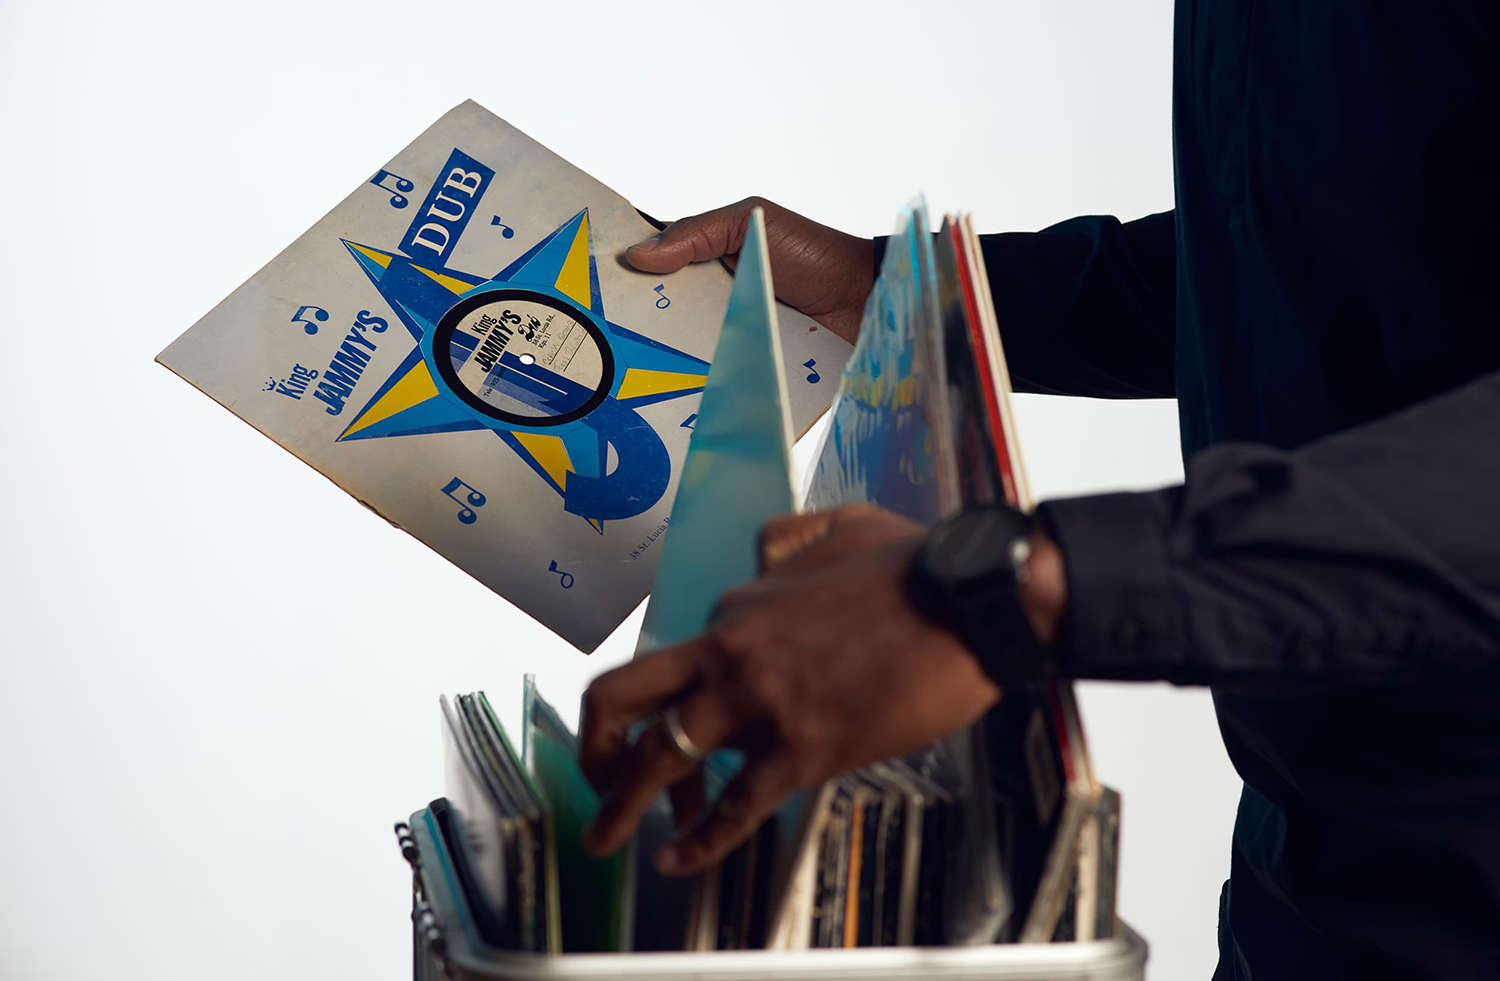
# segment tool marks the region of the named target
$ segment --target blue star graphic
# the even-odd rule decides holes
[[[342,441],[490,429],[563,499],[564,510],[585,518],[602,535],[605,522],[641,515],[660,500],[669,482],[671,463],[664,442],[636,408],[702,391],[709,363],[606,320],[585,208],[492,278],[485,279],[446,268],[429,269],[402,255],[343,240],[347,248],[417,343],[338,438]],[[611,446],[617,463],[606,472]]]

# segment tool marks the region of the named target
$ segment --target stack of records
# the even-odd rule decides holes
[[[767,946],[777,949],[830,948],[946,943],[942,915],[944,882],[950,870],[952,831],[956,825],[955,794],[904,761],[888,761],[827,784],[816,795],[802,837],[803,850],[796,856],[796,871],[777,906]]]
[[[1104,792],[1094,778],[1070,684],[1040,681],[1012,690],[982,723],[912,760],[891,761],[844,778],[784,806],[767,830],[698,884],[690,918],[689,949],[838,947],[1086,939],[1113,935],[1118,795]],[[844,370],[831,422],[803,497],[807,510],[867,501],[930,524],[963,509],[1003,502],[1028,510],[1033,504],[1019,450],[1006,365],[977,237],[968,216],[947,219],[934,237],[920,201],[904,210],[866,308],[858,343]],[[766,519],[786,511],[785,383],[777,371],[775,314],[757,219],[753,221],[715,363],[737,369],[710,375],[647,617],[640,650],[685,640],[704,628],[714,597],[754,576],[754,532]],[[724,907],[763,894],[771,904],[764,933],[733,924],[760,924],[759,914]],[[734,763],[722,757],[715,761],[728,777]]]
[[[1076,909],[1099,910],[1099,863],[1080,864],[1080,854],[1100,855],[1097,842],[1102,788],[1095,780],[1072,687],[1067,682],[1039,682],[1011,689],[981,725],[992,787],[1003,845],[1002,857],[1015,906],[1006,934],[1024,942],[1093,937],[1101,930],[1092,917],[1083,924]],[[936,345],[947,434],[939,434],[940,470],[953,478],[959,509],[1003,503],[1029,511],[1034,505],[1019,451],[1007,368],[978,240],[969,216],[947,217],[934,241],[941,322]],[[1104,935],[1113,935],[1113,899],[1102,900],[1110,920]],[[1118,815],[1118,795],[1108,797]]]
[[[600,801],[578,769],[576,739],[527,679],[524,767],[519,767],[482,694],[460,697],[449,717],[451,822],[476,920],[508,947],[542,951],[793,949],[1091,939],[1113,936],[1119,797],[1095,783],[1070,685],[1044,681],[1010,690],[983,722],[915,757],[878,763],[796,796],[721,864],[689,880],[663,878],[646,858],[676,830],[665,798],[648,814],[630,850],[609,860],[584,854],[579,841]],[[832,421],[807,488],[806,508],[868,501],[930,523],[964,508],[1004,501],[1026,509],[1032,504],[1015,436],[1006,368],[976,238],[968,218],[948,219],[934,237],[920,203],[905,209],[866,310],[860,340],[844,371]],[[765,520],[795,508],[789,455],[791,434],[762,215],[752,218],[673,510],[640,643],[642,653],[701,632],[717,597],[757,574],[757,532]],[[742,762],[737,753],[720,752],[704,768],[709,794],[729,783]]]
[[[458,877],[474,908],[476,926],[487,942],[517,950],[556,953],[562,949],[556,837],[552,809],[519,760],[483,692],[441,700],[445,735],[446,806],[434,808],[440,825],[464,860],[457,864]]]
[[[947,217],[936,235],[928,235],[925,209],[919,201],[903,213],[902,229],[889,241],[883,267],[843,383],[807,495],[808,505],[823,508],[865,500],[931,523],[965,509],[1003,502],[1029,511],[1033,505],[1016,435],[1009,376],[979,244],[969,216]],[[960,798],[958,858],[948,858],[953,877],[943,903],[947,941],[1083,939],[1113,936],[1118,794],[1104,792],[1094,778],[1071,684],[1040,681],[1011,690],[978,727],[947,742]]]
[[[965,848],[974,821],[992,827],[993,815],[960,789],[969,761],[940,746],[920,761],[893,761],[846,777],[812,794],[797,795],[743,847],[698,879],[687,912],[683,946],[690,950],[835,947],[992,940],[1003,921],[1005,909],[995,835],[989,833],[989,893],[976,902],[974,877],[958,873],[959,863],[976,860]],[[754,578],[761,560],[757,534],[767,520],[795,509],[790,462],[791,431],[762,214],[756,211],[738,261],[734,286],[683,471],[639,645],[642,652],[686,640],[704,630],[719,595]],[[939,516],[929,425],[918,370],[915,325],[934,299],[919,246],[926,233],[909,221],[867,306],[860,344],[844,375],[840,411],[850,415],[841,479],[869,498],[927,522]],[[706,773],[709,792],[726,784],[740,764],[737,754],[720,752],[710,760]],[[649,826],[640,835],[643,856],[657,843],[658,828]],[[947,909],[984,908],[981,918],[949,916]],[[648,890],[653,870],[639,862],[639,889]]]

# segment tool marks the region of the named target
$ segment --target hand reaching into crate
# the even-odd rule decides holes
[[[655,857],[663,872],[684,875],[706,867],[730,852],[792,793],[868,763],[913,752],[976,721],[1002,694],[954,632],[923,617],[908,598],[908,571],[927,531],[922,525],[870,506],[853,506],[822,513],[776,519],[763,532],[764,575],[724,596],[710,629],[695,639],[639,658],[596,679],[586,695],[580,745],[584,772],[607,799],[584,843],[597,854],[611,853],[626,842],[658,793],[675,786],[680,819],[692,817],[701,799],[701,755],[727,746],[746,752],[746,764],[718,800]],[[1054,635],[1065,597],[1060,554],[1038,533],[1023,598],[1035,632],[1046,643]],[[659,721],[630,745],[626,733],[639,721],[663,710],[674,716],[673,727]]]

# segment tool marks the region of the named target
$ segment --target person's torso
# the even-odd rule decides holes
[[[1177,171],[1178,389],[1185,456],[1219,441],[1246,440],[1290,449],[1430,397],[1500,368],[1500,314],[1493,299],[1500,266],[1500,6],[1413,3],[1274,4],[1180,0],[1177,13],[1174,94],[1174,148]],[[1500,957],[1500,937],[1481,939],[1500,919],[1499,825],[1500,799],[1484,799],[1498,766],[1500,685],[1467,683],[1416,689],[1325,690],[1280,698],[1214,693],[1227,746],[1248,787],[1238,826],[1230,918],[1236,941],[1256,977],[1322,976],[1372,965],[1410,974],[1426,963],[1458,976],[1500,968],[1475,958]]]
[[[1500,333],[1495,302],[1497,221],[1500,217],[1500,117],[1496,13],[1475,24],[1436,11],[1443,4],[1260,4],[1187,0],[1179,5],[1174,110],[1179,272],[1179,386],[1187,454],[1222,440],[1251,440],[1288,448],[1384,414],[1500,366]]]

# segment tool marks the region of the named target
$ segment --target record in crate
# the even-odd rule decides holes
[[[584,651],[595,648],[646,594],[728,297],[731,276],[717,263],[698,264],[667,276],[635,272],[620,259],[625,249],[655,230],[628,201],[471,101],[448,113],[164,351],[157,359],[393,523],[413,535]],[[801,433],[826,408],[848,351],[846,342],[784,307],[780,319],[794,427]]]

